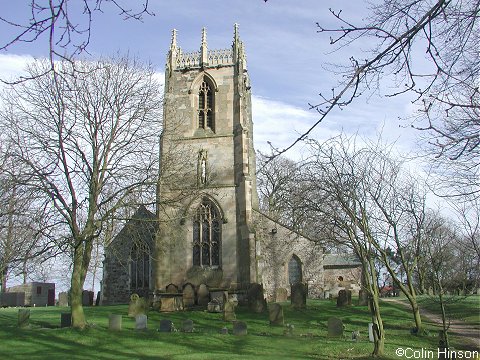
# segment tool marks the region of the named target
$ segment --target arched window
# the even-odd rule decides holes
[[[302,267],[300,259],[295,255],[293,255],[288,264],[288,270],[289,282],[290,284],[294,284],[302,282]]]
[[[130,289],[145,289],[150,287],[150,254],[148,246],[141,244],[134,243],[130,255]]]
[[[216,207],[212,202],[207,199],[204,199],[197,209],[193,222],[193,265],[200,266],[220,266],[221,237],[221,221],[218,209]]]
[[[214,93],[213,88],[209,82],[205,77],[200,86],[198,96],[198,124],[199,128],[208,129],[215,131],[214,112]]]

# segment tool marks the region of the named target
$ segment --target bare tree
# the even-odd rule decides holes
[[[92,35],[92,24],[95,13],[101,13],[109,6],[118,11],[125,20],[129,19],[142,20],[144,15],[154,15],[149,9],[149,0],[146,0],[140,4],[136,5],[136,9],[132,9],[127,1],[117,0],[112,1],[104,0],[83,0],[79,1],[65,0],[51,0],[47,2],[37,0],[33,0],[24,6],[24,10],[28,17],[24,20],[19,20],[4,14],[0,17],[0,21],[9,27],[13,35],[4,43],[0,45],[0,50],[7,50],[20,43],[34,43],[45,40],[48,45],[49,58],[51,67],[43,69],[45,73],[55,69],[54,64],[55,59],[72,60],[78,55],[86,51]]]
[[[360,54],[353,54],[343,65],[337,61],[332,67],[341,80],[332,87],[332,94],[321,94],[321,101],[310,106],[319,112],[320,116],[317,122],[289,146],[276,152],[278,156],[308,137],[310,133],[333,109],[347,106],[360,96],[378,89],[382,83],[394,82],[394,90],[385,96],[394,96],[405,93],[411,93],[418,110],[418,116],[412,126],[425,132],[430,149],[436,157],[465,165],[461,168],[466,174],[464,181],[473,181],[475,185],[474,193],[478,191],[478,159],[479,131],[478,119],[480,100],[478,81],[480,74],[480,55],[478,51],[480,36],[479,18],[480,2],[456,0],[431,0],[421,1],[386,0],[370,5],[370,13],[363,24],[355,24],[344,17],[341,11],[330,9],[332,15],[339,25],[330,29],[318,23],[318,32],[329,36],[330,43],[336,49],[349,50],[351,45],[361,42],[370,46]],[[459,172],[447,172],[458,178]]]
[[[152,69],[127,58],[119,58],[90,62],[82,61],[57,63],[55,73],[50,76],[37,76],[46,72],[50,66],[49,61],[32,63],[27,69],[32,81],[12,85],[1,97],[6,105],[1,115],[2,128],[14,145],[9,154],[15,161],[25,166],[28,170],[18,182],[41,193],[50,203],[48,210],[56,221],[61,224],[66,247],[72,258],[71,299],[73,326],[83,328],[86,324],[81,301],[81,295],[95,242],[107,222],[119,207],[132,206],[125,201],[129,194],[148,195],[151,188],[154,192],[158,173],[158,138],[156,134],[160,130],[161,108],[160,90]]]

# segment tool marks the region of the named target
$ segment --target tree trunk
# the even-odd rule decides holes
[[[83,252],[84,246],[82,241],[80,245],[76,246],[74,250],[73,267],[71,282],[71,303],[72,325],[73,327],[82,329],[86,327],[86,322],[82,304],[83,279],[82,275],[83,271]]]

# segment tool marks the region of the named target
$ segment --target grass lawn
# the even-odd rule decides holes
[[[473,326],[480,326],[480,295],[470,295],[468,296],[444,296],[446,314],[448,319],[460,319]],[[441,314],[440,304],[437,297],[425,295],[417,297],[420,307],[425,309],[432,313]]]
[[[189,311],[173,313],[150,312],[148,322],[150,328],[146,331],[134,331],[134,320],[127,317],[127,305],[84,308],[90,325],[87,329],[80,331],[69,328],[59,328],[61,312],[68,312],[68,308],[55,307],[43,308],[31,308],[30,328],[22,329],[17,327],[17,309],[10,308],[0,309],[0,359],[148,359],[325,359],[368,358],[373,346],[368,340],[368,323],[370,319],[367,308],[355,306],[337,308],[335,303],[327,300],[311,300],[306,310],[294,310],[285,302],[284,307],[285,323],[294,324],[294,335],[284,336],[284,327],[270,327],[267,314],[254,314],[243,308],[237,308],[237,319],[247,322],[248,336],[235,336],[231,334],[232,324],[223,322],[221,315],[202,311]],[[401,359],[394,353],[397,348],[427,349],[436,350],[438,339],[433,331],[431,335],[415,336],[410,334],[409,329],[414,325],[408,310],[397,304],[381,303],[386,331],[386,359]],[[195,326],[195,333],[158,333],[160,319],[171,319],[179,329],[184,319],[193,319]],[[332,316],[341,317],[345,326],[345,338],[337,339],[327,337],[327,319]],[[111,313],[124,315],[122,331],[114,332],[108,330],[108,317]],[[361,340],[357,342],[350,341],[351,331],[360,330]],[[223,335],[218,332],[225,325],[229,330],[229,335]]]

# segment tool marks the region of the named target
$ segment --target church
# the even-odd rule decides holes
[[[300,282],[307,285],[309,297],[322,297],[345,288],[358,292],[361,274],[359,262],[353,257],[326,255],[321,247],[313,241],[280,224],[259,211],[259,201],[256,188],[256,164],[253,137],[251,90],[244,45],[239,36],[238,26],[234,25],[233,44],[227,49],[208,50],[206,30],[203,28],[199,51],[185,52],[177,45],[177,32],[173,30],[165,71],[163,122],[160,150],[160,165],[155,214],[142,206],[105,249],[104,272],[102,284],[102,304],[127,303],[134,292],[144,297],[176,288],[180,292],[187,285],[197,290],[200,285],[232,292],[246,291],[251,284],[262,284],[267,299],[275,301],[277,290],[281,288],[290,291],[290,285]]]

